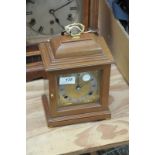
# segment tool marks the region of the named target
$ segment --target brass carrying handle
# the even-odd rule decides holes
[[[80,34],[84,32],[85,28],[85,26],[83,24],[79,23],[72,23],[74,24],[70,24],[66,26],[65,27],[65,31],[67,34],[72,36],[73,37],[80,36]]]

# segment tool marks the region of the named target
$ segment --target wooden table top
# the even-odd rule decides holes
[[[128,86],[117,69],[115,65],[112,65],[111,73],[110,88],[110,94],[109,98],[110,108],[112,115],[112,119],[94,122],[83,123],[79,124],[52,128],[48,128],[46,122],[42,103],[41,99],[41,95],[44,94],[44,81],[42,80],[33,81],[26,84],[27,92],[26,101],[27,99],[27,155],[46,155],[69,154],[78,154],[90,152],[93,152],[100,149],[105,149],[110,147],[114,147],[119,145],[128,143],[129,138],[128,133],[128,116],[129,94],[129,90]]]

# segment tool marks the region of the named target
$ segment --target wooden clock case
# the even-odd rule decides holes
[[[53,39],[49,42],[41,43],[39,45],[39,49],[41,53],[42,58],[44,67],[47,74],[47,80],[45,80],[46,94],[43,95],[42,98],[48,126],[50,127],[57,126],[72,124],[82,122],[92,121],[104,119],[109,119],[111,115],[108,107],[109,87],[110,73],[111,63],[113,63],[113,59],[111,54],[103,38],[95,35],[87,33],[89,34],[84,34],[79,38],[74,39],[70,36],[60,36]],[[101,70],[101,80],[100,99],[100,103],[95,103],[72,106],[58,107],[57,104],[58,88],[57,79],[58,75],[69,73],[75,73],[85,71],[92,71],[94,70]]]
[[[40,52],[38,47],[38,43],[41,42],[46,41],[44,40],[42,41],[37,42],[34,44],[29,44],[28,42],[26,49],[26,82],[31,81],[42,78],[46,79],[46,76],[44,68],[42,61]],[[95,30],[99,29],[98,28],[98,10],[99,0],[83,0],[83,13],[82,18],[83,16],[82,23],[84,26],[85,24],[85,29],[88,30],[89,28]]]

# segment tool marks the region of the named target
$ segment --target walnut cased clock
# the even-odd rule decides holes
[[[104,119],[109,119],[111,115],[108,106],[109,87],[110,71],[111,63],[113,63],[113,59],[111,54],[103,38],[93,34],[88,33],[80,35],[80,38],[73,38],[70,36],[59,36],[54,38],[48,42],[38,44],[40,49],[43,62],[47,76],[47,80],[45,80],[45,84],[46,92],[42,97],[44,107],[47,121],[49,127],[58,126],[77,123],[82,122],[92,121]]]

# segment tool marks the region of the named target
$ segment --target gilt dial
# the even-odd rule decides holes
[[[59,76],[58,80],[59,90],[59,106],[75,105],[80,104],[95,103],[99,102],[100,94],[99,96],[100,84],[100,71],[93,71],[89,72],[86,72],[76,73],[64,75]]]
[[[69,24],[76,22],[81,22],[81,6],[82,1],[80,0],[27,0],[26,3],[26,17],[27,35],[27,39],[30,37],[50,36],[58,34],[64,31],[64,27]]]

